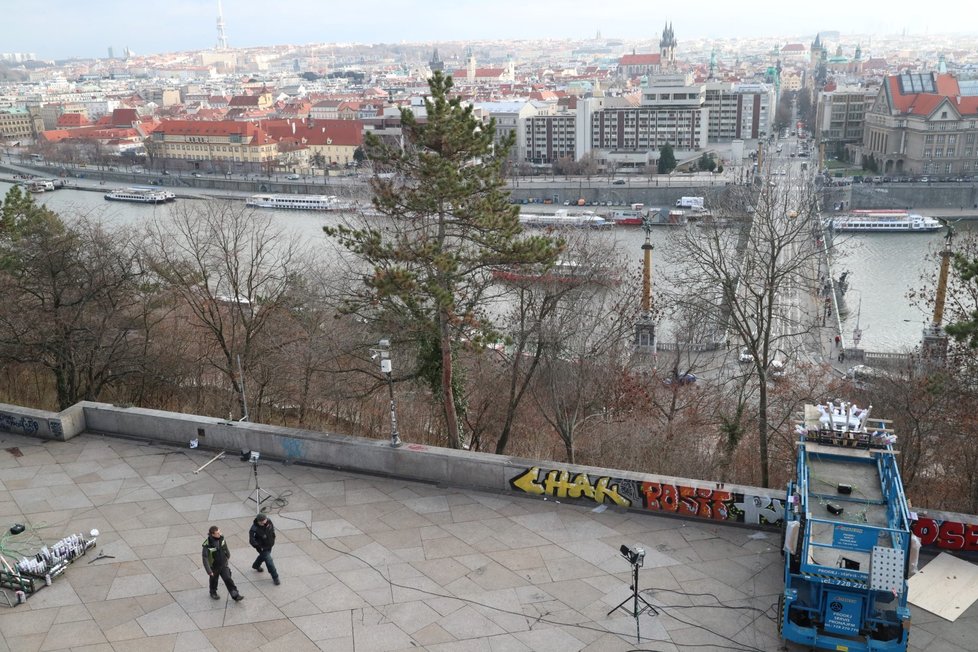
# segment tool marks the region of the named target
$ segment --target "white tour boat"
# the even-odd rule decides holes
[[[917,214],[902,210],[855,210],[843,216],[831,218],[830,223],[833,230],[837,232],[888,233],[912,232],[917,233],[938,231],[942,226],[941,222],[932,217]]]
[[[117,201],[122,201],[134,203],[148,203],[153,204],[164,203],[168,200],[167,193],[157,190],[133,188],[126,188],[112,191],[104,195],[106,200]]]
[[[520,213],[519,218],[520,224],[526,227],[567,227],[590,228],[605,228],[613,226],[613,222],[605,219],[591,212],[570,214],[566,209],[560,209],[551,214],[540,214]]]
[[[345,210],[355,210],[355,205],[339,200],[335,195],[290,195],[268,194],[256,194],[245,200],[248,207],[296,210],[334,211]]]
[[[176,197],[175,193],[169,190],[163,188],[159,188],[142,186],[136,186],[125,189],[129,192],[147,192],[158,193],[167,201],[174,201]]]

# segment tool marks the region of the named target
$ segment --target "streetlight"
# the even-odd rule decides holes
[[[400,446],[401,442],[398,431],[396,409],[396,401],[393,389],[392,374],[392,363],[390,357],[390,340],[385,338],[379,341],[377,348],[371,349],[372,359],[379,358],[381,371],[386,377],[389,391],[390,407],[391,429],[391,447],[396,448]]]

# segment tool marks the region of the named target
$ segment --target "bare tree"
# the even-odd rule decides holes
[[[672,302],[698,312],[724,330],[729,343],[745,347],[751,358],[758,385],[757,407],[759,460],[762,486],[769,486],[768,424],[768,382],[772,364],[776,360],[783,366],[805,346],[810,346],[820,317],[805,303],[816,284],[818,253],[814,246],[817,221],[813,189],[807,184],[798,192],[788,183],[761,186],[756,197],[745,201],[727,197],[723,204],[712,206],[715,219],[699,228],[677,231],[671,243],[686,264],[677,274],[671,285],[682,290],[671,297]],[[756,206],[747,221],[736,207],[745,204]]]
[[[209,346],[201,353],[204,360],[228,381],[237,398],[241,419],[248,414],[241,380],[247,376],[254,357],[258,337],[287,298],[290,289],[303,267],[302,249],[297,239],[272,226],[270,218],[239,205],[218,201],[182,204],[166,223],[158,220],[149,225],[149,251],[153,264],[152,269],[165,285],[180,296],[186,308],[189,324],[202,331]]]
[[[572,240],[578,244],[569,248],[570,258],[564,264],[572,263],[570,280],[580,279],[573,291],[564,293],[550,311],[539,319],[536,336],[540,345],[541,367],[531,393],[540,412],[563,442],[568,461],[575,463],[575,441],[579,428],[590,420],[611,417],[610,411],[617,398],[617,385],[625,378],[631,349],[636,308],[633,302],[639,282],[638,267],[630,274],[621,255],[616,256],[605,246]]]
[[[139,369],[137,354],[145,334],[139,330],[139,316],[143,307],[138,285],[142,270],[131,235],[125,231],[108,232],[84,220],[68,226],[47,209],[35,206],[28,196],[21,202],[14,188],[3,203],[3,227],[0,236],[0,292],[6,299],[0,303],[0,356],[9,361],[43,366],[54,378],[59,409],[63,409],[81,400],[97,400],[106,388],[116,386]]]

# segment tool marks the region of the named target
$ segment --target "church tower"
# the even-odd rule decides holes
[[[444,70],[444,62],[440,59],[437,47],[433,51],[431,59],[429,63],[429,68],[432,73]]]
[[[467,64],[467,81],[474,84],[476,75],[476,61],[474,53],[471,49],[471,47],[468,51]]]
[[[816,34],[816,39],[810,44],[810,55],[809,66],[814,67],[818,64],[821,53],[822,45],[820,39],[820,34]]]
[[[665,25],[660,42],[660,65],[664,68],[673,68],[675,64],[675,49],[677,44],[671,22]]]

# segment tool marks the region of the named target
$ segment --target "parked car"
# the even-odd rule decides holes
[[[291,175],[287,175],[286,179],[289,180],[299,180],[300,176],[296,174],[289,174]]]
[[[623,179],[616,179],[612,182],[613,184],[614,185],[625,185],[626,183],[627,182]]]
[[[743,363],[749,363],[753,361],[753,357],[750,353],[748,349],[745,347],[740,350],[738,357],[738,362]]]
[[[202,176],[199,172],[195,172],[191,174],[194,177],[199,178]]]
[[[685,374],[671,375],[665,378],[664,384],[670,386],[675,384],[681,386],[690,385],[696,383],[698,379],[696,375],[692,373],[683,373]]]

